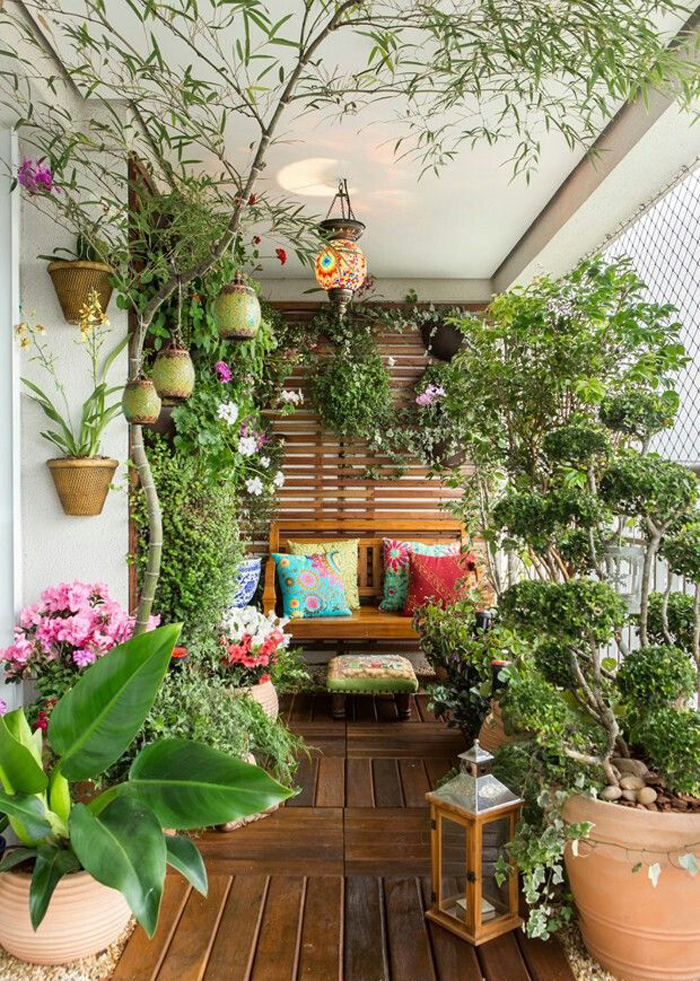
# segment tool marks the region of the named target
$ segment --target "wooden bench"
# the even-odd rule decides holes
[[[397,519],[395,513],[391,519],[382,518],[292,519],[272,523],[270,534],[270,552],[288,552],[288,540],[309,544],[358,538],[358,583],[361,607],[349,617],[340,617],[292,619],[285,629],[297,640],[409,640],[417,638],[410,618],[403,616],[400,611],[383,613],[378,607],[383,595],[383,538],[422,542],[426,544],[463,543],[464,529],[455,519],[445,518],[428,520],[411,517]],[[270,557],[266,563],[263,603],[264,611],[279,611],[275,561]]]

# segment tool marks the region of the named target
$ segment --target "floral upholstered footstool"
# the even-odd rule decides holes
[[[399,655],[387,654],[349,654],[335,656],[329,663],[327,677],[327,687],[332,695],[332,714],[334,719],[341,720],[345,718],[345,694],[393,694],[395,699],[400,720],[409,720],[411,715],[410,695],[418,690],[418,682],[413,668],[409,660]]]

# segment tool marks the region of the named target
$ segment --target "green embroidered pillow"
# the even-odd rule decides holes
[[[384,583],[383,598],[379,606],[380,611],[389,612],[403,610],[407,597],[409,578],[409,564],[411,551],[423,555],[440,556],[458,554],[461,546],[456,542],[436,545],[429,545],[419,542],[410,542],[389,539],[385,538],[383,544],[384,570]]]
[[[336,559],[348,604],[351,609],[357,609],[361,606],[358,588],[358,549],[359,539],[349,539],[344,541],[315,542],[308,543],[287,541],[287,545],[291,554],[309,556],[315,554],[325,554],[332,551],[337,553]]]

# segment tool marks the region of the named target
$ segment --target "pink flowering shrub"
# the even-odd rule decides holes
[[[31,195],[58,193],[60,189],[55,185],[53,175],[49,167],[45,164],[25,158],[22,161],[17,174],[17,182]]]
[[[290,637],[283,629],[289,620],[277,617],[274,613],[265,615],[252,606],[239,609],[232,609],[224,618],[222,626],[225,632],[221,639],[222,654],[218,672],[234,687],[250,687],[270,680],[270,671],[277,661],[279,651],[289,646]]]
[[[45,729],[52,704],[70,688],[81,671],[115,646],[129,639],[133,634],[134,620],[118,603],[110,598],[106,584],[87,584],[75,581],[48,588],[42,593],[39,601],[23,608],[15,631],[13,644],[0,652],[7,680],[18,683],[26,678],[34,679],[39,695],[34,723]],[[153,629],[159,622],[160,617],[150,617],[148,629]]]

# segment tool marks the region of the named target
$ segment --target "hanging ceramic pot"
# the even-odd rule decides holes
[[[244,282],[240,275],[236,274],[233,280],[223,288],[213,304],[213,316],[220,335],[223,339],[249,340],[256,337],[262,318],[259,300],[254,290]]]
[[[148,379],[138,379],[130,382],[125,386],[122,398],[122,410],[129,423],[137,425],[148,425],[156,422],[159,416],[161,408],[161,400],[152,381]]]
[[[160,351],[156,357],[151,374],[152,380],[158,395],[162,398],[186,399],[193,393],[195,382],[195,369],[189,351],[173,347],[169,347]]]
[[[427,352],[442,361],[449,362],[460,349],[464,340],[464,335],[451,324],[443,322],[429,322],[421,325],[420,330],[424,346]]]

